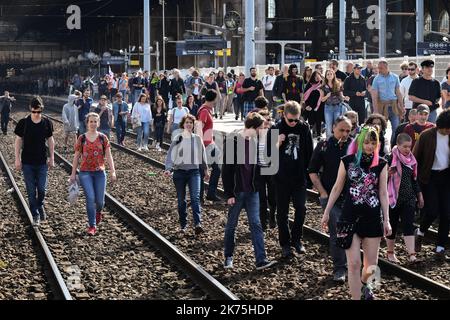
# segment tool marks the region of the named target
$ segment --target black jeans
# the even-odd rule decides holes
[[[8,133],[7,132],[7,129],[9,121],[9,117],[10,113],[8,112],[3,112],[2,110],[1,115],[1,129],[4,134]]]
[[[365,104],[365,102],[364,101],[364,105],[356,105],[352,106],[352,109],[356,112],[358,113],[358,121],[360,126],[364,124],[367,117],[367,112]]]
[[[415,207],[407,204],[398,205],[394,208],[390,208],[389,211],[390,223],[392,228],[392,232],[391,236],[386,237],[391,240],[395,240],[398,228],[399,220],[401,220],[402,231],[404,236],[412,236],[414,233],[414,225],[415,211]]]
[[[279,230],[279,242],[282,247],[288,247],[288,246],[300,243],[303,232],[303,227],[306,211],[305,203],[306,199],[306,187],[289,181],[285,181],[281,184],[278,180],[275,185],[277,198],[277,222]],[[289,227],[289,206],[291,199],[295,210],[294,222],[290,231]]]
[[[156,125],[155,128],[155,139],[157,143],[159,143],[162,148],[164,133],[164,125]]]
[[[438,236],[437,245],[445,248],[447,243],[449,230],[450,199],[450,187],[448,183],[448,180],[450,176],[450,168],[443,171],[431,171],[430,180],[428,184],[421,184],[421,186],[424,198],[424,204],[423,213],[420,228],[420,232],[426,232],[438,216],[439,218]]]
[[[240,114],[241,118],[242,119],[244,118],[244,114],[243,103],[240,98],[234,98],[233,105],[234,107],[235,117],[238,117],[238,119]]]
[[[217,188],[221,172],[219,165],[215,163],[214,162],[211,166],[212,170],[210,175],[209,186],[207,194],[207,198],[215,198],[216,196]],[[200,169],[201,180],[200,193],[200,197],[201,201],[204,201],[204,191],[205,187],[204,182],[204,171]]]
[[[259,194],[260,210],[260,218],[263,229],[267,229],[268,218],[270,222],[275,221],[276,200],[274,184],[272,176],[266,176],[261,175],[257,182],[257,186]],[[269,217],[268,217],[267,210],[269,206],[270,213]]]

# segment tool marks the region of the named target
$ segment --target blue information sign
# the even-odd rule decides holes
[[[450,53],[450,43],[444,42],[418,42],[417,45],[417,54],[420,55],[449,55]]]

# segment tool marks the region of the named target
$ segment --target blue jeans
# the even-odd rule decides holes
[[[140,89],[135,89],[133,96],[134,98],[133,103],[133,107],[135,103],[139,101],[139,96],[141,95],[142,91],[142,89],[138,88]]]
[[[342,212],[341,204],[338,200],[331,210],[329,217],[328,227],[330,235],[329,248],[330,254],[332,258],[333,262],[333,266],[334,272],[341,270],[347,270],[346,255],[345,250],[341,248],[336,245],[337,235],[336,227],[337,223],[341,216]],[[325,209],[328,202],[328,198],[324,199],[323,198],[319,198],[320,203],[323,209]]]
[[[30,165],[24,164],[22,169],[24,176],[25,183],[28,196],[28,199],[31,212],[34,217],[40,215],[38,210],[43,208],[46,191],[48,183],[48,165]]]
[[[225,228],[224,249],[225,257],[232,257],[235,246],[235,232],[241,210],[245,208],[247,215],[251,234],[252,242],[256,259],[256,264],[263,262],[266,258],[266,255],[264,241],[264,236],[259,215],[259,196],[258,192],[242,192],[237,194],[235,199],[236,201],[234,205],[228,210],[228,220]]]
[[[148,145],[148,141],[150,133],[150,127],[148,122],[142,122],[142,124],[141,126],[137,128],[137,144],[138,148],[141,147],[147,147]]]
[[[106,175],[104,171],[100,171],[90,172],[85,171],[79,173],[79,177],[81,185],[84,191],[86,200],[86,206],[89,224],[90,227],[96,227],[96,213],[102,211],[104,207],[104,202],[106,187]]]
[[[125,139],[126,131],[127,124],[126,119],[124,119],[120,121],[116,121],[115,124],[116,129],[117,141],[119,144],[123,143],[124,139]]]
[[[327,138],[331,137],[333,133],[332,132],[333,125],[337,118],[343,114],[344,114],[344,108],[342,104],[335,105],[325,104],[324,113],[325,117],[326,129]]]
[[[123,100],[123,101],[127,101],[126,98],[127,94],[127,90],[122,90],[118,91],[122,94]]]
[[[393,112],[392,106],[388,106],[388,119],[390,120],[392,129],[392,133],[394,134],[398,126],[399,126],[400,120],[399,116]]]
[[[256,103],[252,102],[245,101],[243,104],[244,108],[242,109],[244,109],[243,114],[244,112],[244,120],[247,116],[249,112],[250,114],[250,110],[251,111],[255,108],[255,104]]]
[[[179,126],[179,122],[178,124],[174,123],[172,123],[171,128],[171,133],[174,134],[172,133],[180,128]]]
[[[436,123],[437,117],[437,110],[434,110],[430,112],[428,119],[429,122]],[[445,111],[445,108],[444,109]]]
[[[186,193],[186,187],[188,184],[190,194],[191,206],[193,214],[194,224],[197,225],[201,223],[200,193],[200,173],[198,168],[193,170],[175,170],[173,176],[173,180],[176,188],[177,194],[178,206],[179,220],[181,228],[185,228],[187,225],[187,215],[186,208],[187,210]]]
[[[86,133],[87,132],[86,125],[85,121],[79,121],[79,127],[78,131],[79,135],[82,135]]]
[[[110,135],[111,129],[99,129],[99,133],[100,132],[107,136],[108,140],[110,139]]]

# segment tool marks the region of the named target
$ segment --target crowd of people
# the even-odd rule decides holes
[[[376,65],[349,65],[345,73],[339,70],[337,61],[331,60],[326,71],[320,63],[313,69],[308,67],[300,77],[297,65],[286,66],[281,72],[269,67],[262,80],[257,79],[256,69],[251,67],[249,79],[242,74],[211,73],[204,79],[194,69],[186,80],[181,79],[177,69],[169,81],[164,73],[147,77],[144,72],[129,80],[124,73],[113,91],[102,92],[98,106],[94,109],[90,89],[75,92],[63,109],[67,144],[72,133],[75,143],[74,169],[70,179],[75,182],[76,168],[81,165],[80,181],[87,196],[88,233],[94,235],[101,218],[106,185],[105,162],[109,165],[112,181],[117,179],[109,145],[111,128],[116,126],[117,142],[123,145],[128,116],[138,135],[136,148],[140,151],[148,151],[148,136],[154,132],[158,150],[163,142],[164,131],[171,133],[171,146],[167,156],[164,176],[172,177],[177,194],[180,229],[183,234],[188,232],[186,185],[189,189],[195,234],[204,232],[202,212],[205,199],[214,202],[222,201],[217,195],[218,181],[222,178],[226,202],[229,207],[224,236],[224,268],[233,268],[236,228],[240,212],[246,209],[257,270],[269,268],[277,262],[268,259],[265,247],[265,231],[270,228],[277,228],[281,259],[290,260],[295,254],[304,255],[307,250],[302,242],[305,217],[307,188],[314,188],[318,193],[323,212],[322,227],[330,233],[330,252],[333,264],[333,279],[342,284],[348,278],[352,299],[374,299],[373,289],[368,280],[377,264],[381,240],[386,237],[388,261],[399,263],[394,246],[400,224],[410,263],[418,262],[424,236],[434,221],[439,217],[438,237],[435,250],[437,260],[450,262],[445,253],[448,242],[450,215],[450,141],[450,66],[442,83],[432,78],[434,63],[430,60],[422,61],[420,68],[413,62],[407,63],[407,76],[402,79],[391,71],[387,62],[383,60]],[[44,218],[43,202],[46,183],[47,153],[38,148],[45,149],[45,140],[50,141],[49,164],[53,162],[52,124],[42,117],[43,103],[35,97],[30,104],[32,115],[20,122],[16,129],[16,167],[24,172],[31,209],[37,223]],[[214,121],[233,109],[236,119],[244,119],[244,128],[223,137],[214,134]],[[294,222],[289,224],[290,203],[294,207]],[[413,227],[416,216],[420,221],[420,228]],[[107,106],[108,100],[112,100],[112,109]],[[131,111],[126,101],[132,101]],[[359,256],[362,248],[365,260]],[[205,180],[210,183],[205,191]]]

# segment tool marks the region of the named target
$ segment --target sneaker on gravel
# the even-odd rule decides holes
[[[34,216],[33,217],[33,226],[38,227],[40,226],[40,216],[38,215]]]
[[[224,267],[226,269],[232,269],[233,267],[233,258],[231,257],[227,257],[225,258]]]
[[[282,255],[283,259],[289,259],[293,257],[293,254],[291,249],[290,246],[287,246],[282,248]]]
[[[270,267],[274,265],[278,261],[273,261],[265,260],[261,262],[256,265],[256,269],[258,270],[262,270]]]
[[[375,300],[375,295],[374,295],[372,287],[368,284],[364,285],[363,286],[361,292],[361,300]]]
[[[204,230],[201,224],[197,224],[195,227],[195,234],[198,235],[204,232]]]
[[[97,230],[96,227],[89,227],[87,233],[89,234],[87,235],[93,236],[95,235]]]
[[[40,221],[44,221],[47,220],[47,216],[45,211],[43,207],[42,207],[38,209],[40,220]]]
[[[338,270],[334,273],[333,277],[333,281],[339,283],[344,284],[346,280],[346,271],[344,270]]]
[[[306,252],[306,250],[302,244],[302,243],[298,242],[300,243],[297,243],[293,244],[293,246],[295,250],[298,254],[305,254]]]

